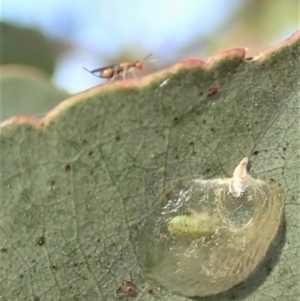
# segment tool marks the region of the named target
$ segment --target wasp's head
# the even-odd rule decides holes
[[[143,61],[136,61],[135,63],[135,67],[138,69],[142,69],[143,67]]]

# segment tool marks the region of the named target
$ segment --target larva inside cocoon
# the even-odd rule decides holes
[[[168,230],[172,235],[188,239],[198,239],[202,237],[212,236],[216,231],[217,227],[216,223],[213,218],[209,216],[206,212],[199,213],[191,209],[190,210],[190,215],[181,215],[173,217],[168,223],[167,226]]]
[[[172,292],[186,296],[204,296],[217,294],[228,290],[247,279],[256,269],[265,257],[277,234],[283,218],[284,208],[284,198],[277,186],[258,179],[254,179],[247,171],[248,158],[244,158],[236,167],[231,178],[204,179],[198,176],[191,176],[178,179],[174,181],[158,194],[148,216],[145,220],[138,237],[137,255],[144,274],[153,279]]]

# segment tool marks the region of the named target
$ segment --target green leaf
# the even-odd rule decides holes
[[[254,176],[277,182],[286,195],[286,230],[281,233],[280,242],[254,276],[244,283],[221,295],[200,299],[207,300],[289,301],[299,299],[299,197],[300,143],[299,124],[300,74],[299,70],[300,48],[300,30],[288,40],[263,52],[258,58],[245,60],[245,50],[233,49],[211,58],[209,62],[187,61],[142,79],[122,81],[96,87],[72,97],[60,104],[41,121],[22,117],[2,124],[0,138],[1,150],[0,263],[0,291],[4,300],[115,300],[116,291],[124,279],[133,278],[137,292],[137,300],[189,300],[184,297],[174,295],[154,285],[152,295],[147,292],[148,284],[139,271],[136,251],[138,230],[155,196],[171,181],[179,177],[198,174],[209,177],[229,175],[242,157],[249,156],[251,163],[251,172]]]
[[[29,66],[43,70],[46,74],[52,75],[55,67],[55,55],[49,40],[48,40],[39,32],[35,30],[18,26],[4,22],[0,22],[1,42],[1,54],[0,61],[1,65],[8,64],[17,64]]]
[[[0,84],[1,90],[0,101],[1,105],[0,112],[0,120],[4,120],[13,116],[21,114],[36,115],[45,115],[47,112],[69,96],[68,93],[57,88],[51,83],[47,75],[37,69],[33,68],[15,65],[0,66]]]

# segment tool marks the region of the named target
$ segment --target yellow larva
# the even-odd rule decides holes
[[[206,213],[198,213],[194,211],[190,210],[191,215],[180,215],[173,218],[168,222],[167,226],[168,230],[172,235],[188,239],[197,239],[203,237],[210,236],[214,234],[216,230],[216,224],[212,218]]]

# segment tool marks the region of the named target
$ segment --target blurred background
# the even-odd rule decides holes
[[[105,79],[97,78],[87,72],[83,68],[93,69],[130,60],[142,59],[152,52],[156,61],[146,62],[143,71],[134,72],[138,77],[159,70],[185,59],[197,59],[206,60],[220,51],[235,47],[248,47],[248,56],[258,55],[261,50],[288,37],[300,27],[300,1],[296,0],[275,1],[271,0],[212,0],[208,1],[194,0],[151,0],[146,1],[130,0],[87,0],[83,1],[65,0],[1,0],[0,47],[1,65],[21,65],[31,67],[26,69],[16,66],[0,66],[1,74],[1,120],[17,114],[38,114],[50,109],[67,96],[106,82]],[[33,91],[37,81],[46,86],[40,91]],[[29,93],[28,85],[23,83],[30,80],[31,93]],[[25,87],[16,90],[16,74],[18,85]],[[48,98],[46,106],[40,99]],[[51,78],[52,84],[47,83],[47,76]],[[33,93],[38,93],[33,98]]]

